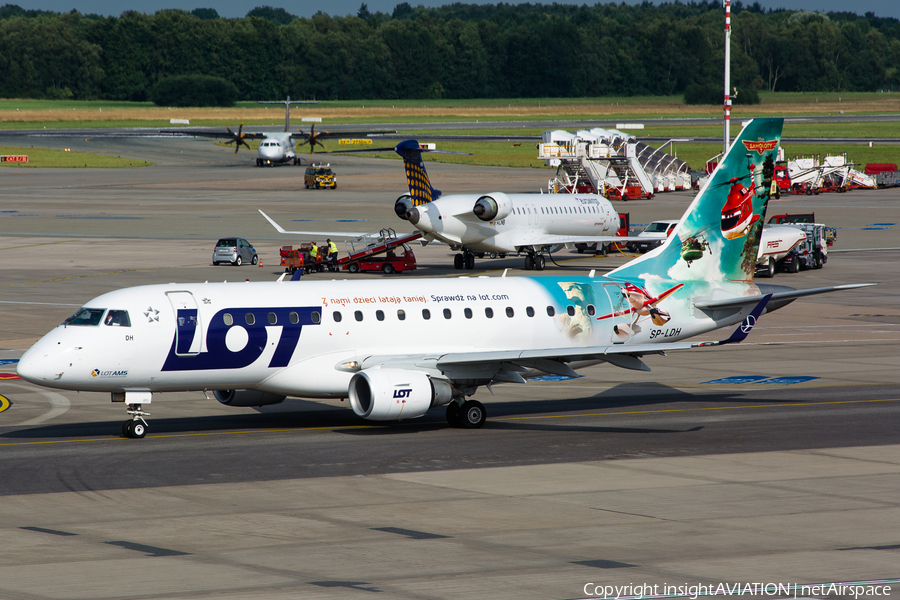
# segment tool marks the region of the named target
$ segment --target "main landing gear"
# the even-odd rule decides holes
[[[446,417],[449,424],[453,427],[470,429],[474,429],[482,427],[486,419],[486,411],[483,404],[474,400],[468,400],[461,403],[454,401],[450,403],[447,407]]]
[[[475,256],[471,252],[465,251],[462,253],[454,255],[454,265],[455,269],[462,269],[471,270],[474,268],[475,260]]]
[[[541,254],[534,253],[526,255],[525,259],[524,268],[527,270],[543,270],[545,266],[545,259]]]

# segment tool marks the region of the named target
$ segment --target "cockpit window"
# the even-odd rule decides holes
[[[127,311],[123,310],[112,310],[111,308],[104,319],[104,325],[111,326],[130,327],[130,319]]]
[[[67,325],[94,326],[98,326],[106,309],[100,309],[82,308],[63,322]]]

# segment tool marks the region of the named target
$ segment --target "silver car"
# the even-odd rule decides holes
[[[239,266],[245,262],[249,262],[254,265],[258,264],[258,260],[257,252],[247,240],[240,238],[223,238],[218,240],[212,256],[212,261],[214,265],[218,265],[224,262]]]

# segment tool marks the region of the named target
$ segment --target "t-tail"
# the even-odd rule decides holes
[[[417,141],[410,139],[402,142],[395,147],[394,151],[403,158],[410,198],[409,207],[419,206],[438,199],[441,195],[441,191],[434,188],[431,184],[422,159],[423,150]]]
[[[783,127],[783,118],[762,118],[753,120],[745,126],[679,223],[662,246],[610,273],[611,277],[632,278],[653,277],[681,282],[700,281],[752,282],[765,215],[773,178],[775,163]]]
[[[257,104],[283,104],[285,107],[285,119],[284,132],[290,132],[290,112],[291,104],[319,104],[319,101],[298,101],[296,100],[292,101],[288,95],[284,101],[258,101]]]

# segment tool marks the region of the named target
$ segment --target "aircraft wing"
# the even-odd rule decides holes
[[[366,131],[337,131],[331,132],[327,131],[323,131],[312,134],[309,132],[293,132],[290,136],[294,138],[309,139],[311,136],[324,139],[331,138],[340,138],[356,136],[364,136],[388,134],[397,134],[396,130],[370,130]]]
[[[656,354],[665,355],[666,352],[739,343],[747,337],[770,301],[772,293],[756,299],[754,307],[728,338],[716,341],[627,344],[617,344],[576,348],[572,347],[540,349],[463,352],[451,353],[435,356],[370,356],[358,362],[355,367],[359,369],[383,366],[431,370],[450,379],[485,378],[490,377],[492,382],[527,383],[521,373],[534,369],[552,374],[573,377],[577,376],[577,372],[565,363],[576,361],[603,361],[618,367],[632,370],[647,371],[652,370],[641,359],[644,355]]]
[[[263,211],[258,209],[260,213],[279,233],[297,235],[311,235],[321,237],[338,237],[349,238],[378,237],[371,232],[359,233],[361,232],[339,232],[317,231],[288,231],[283,228]]]
[[[645,242],[649,238],[634,236],[572,236],[549,234],[539,234],[524,237],[515,243],[515,246],[542,246],[581,243],[609,243],[632,242]]]
[[[235,135],[226,131],[194,130],[160,130],[160,133],[165,134],[174,134],[198,137],[223,138],[229,138],[233,139]],[[241,137],[244,139],[264,139],[266,134],[257,132],[255,133],[243,133]]]

